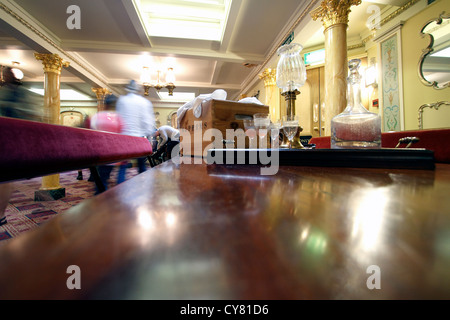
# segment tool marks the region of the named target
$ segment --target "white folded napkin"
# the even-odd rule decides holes
[[[244,98],[238,101],[238,102],[243,103],[252,103],[261,105],[265,105],[255,97],[247,97],[245,98]]]
[[[198,119],[201,115],[201,105],[204,101],[208,101],[213,99],[218,100],[226,100],[227,96],[227,92],[222,89],[218,89],[213,92],[214,93],[208,94],[202,94],[198,96],[193,100],[186,103],[177,110],[177,115],[178,127],[180,127],[180,124],[181,120],[184,116],[188,109],[193,109],[198,111],[194,113],[196,114],[195,115]],[[195,108],[200,107],[197,109]]]

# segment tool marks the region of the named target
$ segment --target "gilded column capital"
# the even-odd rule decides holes
[[[311,15],[314,21],[321,18],[325,29],[333,25],[342,23],[343,24],[348,24],[348,16],[350,12],[350,7],[353,5],[357,5],[361,4],[361,0],[323,0],[319,7],[311,11]]]
[[[259,75],[259,79],[264,80],[265,87],[274,86],[276,86],[276,69],[267,68]]]
[[[93,87],[92,90],[95,93],[98,100],[103,100],[106,95],[112,93],[108,90],[110,89],[98,87]]]
[[[35,58],[38,60],[42,61],[44,67],[44,72],[56,73],[56,74],[60,75],[61,73],[62,67],[67,67],[71,64],[69,62],[65,61],[57,54],[38,53],[34,53]]]

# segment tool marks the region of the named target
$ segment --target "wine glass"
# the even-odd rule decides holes
[[[279,147],[280,132],[281,126],[281,121],[279,120],[276,121],[271,123],[270,128],[271,143],[271,147],[276,149],[277,148]]]
[[[283,116],[283,122],[282,120],[283,130],[289,141],[289,149],[292,149],[293,139],[296,134],[299,127],[299,120],[298,116],[294,115],[286,115],[288,116]]]
[[[267,132],[269,128],[270,124],[270,119],[269,114],[263,113],[257,113],[253,115],[254,124],[260,140],[260,148],[263,147],[267,147],[267,140],[265,140],[267,136]]]
[[[249,138],[249,148],[254,148],[254,139],[256,136],[256,132],[254,123],[253,119],[243,119],[244,129],[245,127],[245,133]]]

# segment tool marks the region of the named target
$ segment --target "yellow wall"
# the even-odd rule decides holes
[[[159,112],[159,117],[160,125],[171,125],[167,123],[167,118],[169,114],[173,111],[177,111],[179,107],[178,106],[174,108],[162,108],[154,107],[154,112]]]
[[[418,14],[406,21],[402,29],[402,53],[404,100],[405,130],[413,130],[418,128],[418,109],[422,104],[433,103],[439,101],[450,101],[450,88],[439,90],[426,86],[419,80],[418,71],[418,63],[423,49],[427,47],[429,40],[420,36],[420,32],[425,23],[430,20],[436,18],[444,11],[450,15],[450,8],[448,0],[438,0]],[[450,106],[443,106],[438,111],[427,108],[424,112],[424,128],[429,128],[450,127]]]
[[[420,37],[420,31],[426,22],[437,17],[444,11],[448,14],[450,14],[449,0],[437,0],[419,13],[407,20],[401,29],[402,49],[402,64],[403,72],[402,76],[403,86],[403,97],[405,130],[414,130],[418,128],[418,110],[421,105],[441,101],[450,101],[450,88],[439,90],[425,86],[420,80],[418,74],[418,65],[422,50],[428,46],[428,39]],[[434,110],[427,108],[424,112],[424,128],[435,128],[450,127],[450,106],[442,106],[439,111]],[[379,113],[378,108],[372,108],[372,100],[379,98],[378,87],[368,92],[364,102],[366,107],[372,112]],[[259,100],[265,103],[265,90],[263,81],[258,80],[252,88],[245,93],[250,96],[260,90]],[[377,45],[373,45],[367,49],[367,63],[374,56],[378,65],[380,62]],[[276,68],[276,59],[275,57],[267,67]],[[349,57],[353,56],[355,52],[349,52]]]
[[[367,96],[368,101],[366,107],[370,112],[379,113],[379,107],[374,107],[372,106],[373,102],[373,100],[378,99],[379,99],[379,95],[378,86],[374,87],[370,86],[370,87],[366,88],[367,93],[368,97]],[[375,57],[375,62],[379,68],[380,64],[380,60],[377,55],[377,48],[378,47],[374,46],[367,50],[367,62],[370,66],[371,59]],[[377,79],[378,83],[381,79]]]
[[[260,92],[258,100],[262,102],[262,103],[266,103],[266,90],[264,86],[264,81],[260,80],[258,80],[252,88],[245,93],[244,94],[249,97],[251,97],[257,94],[258,90]],[[240,97],[241,98],[240,96],[238,99],[238,101]]]

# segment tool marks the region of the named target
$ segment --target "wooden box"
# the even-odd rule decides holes
[[[213,148],[238,147],[238,139],[245,139],[245,148],[248,148],[248,138],[245,138],[243,119],[247,118],[252,119],[254,114],[259,113],[269,113],[269,106],[263,105],[222,100],[209,100],[202,102],[200,110],[190,109],[186,112],[180,122],[180,128],[188,131],[190,135],[190,139],[183,138],[183,132],[180,132],[181,152],[184,156],[193,156],[206,157],[208,150]],[[233,136],[234,143],[227,139],[227,129],[232,129],[237,136]],[[222,141],[217,141],[220,136],[212,136],[213,131],[207,129],[218,129],[221,133],[222,137]],[[227,146],[225,140],[230,142]]]

